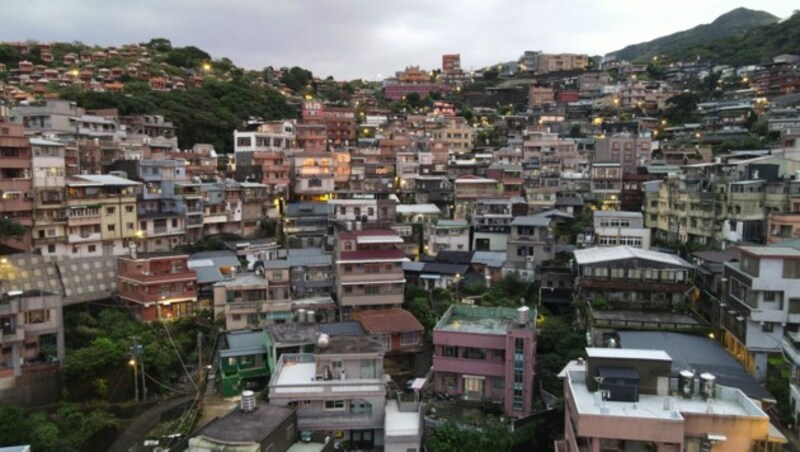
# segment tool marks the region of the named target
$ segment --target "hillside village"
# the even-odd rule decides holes
[[[601,450],[772,451],[797,449],[800,397],[800,54],[762,50],[750,60],[744,37],[768,32],[796,33],[800,24],[798,14],[778,23],[763,17],[742,34],[679,48],[661,42],[637,59],[527,50],[514,61],[469,70],[469,54],[444,54],[438,68],[409,65],[383,80],[334,80],[298,67],[244,69],[195,47],[175,47],[166,38],[106,47],[77,43],[0,42],[0,420],[0,447],[32,444],[35,450],[329,451],[334,450]],[[742,52],[727,60],[711,51],[735,40]]]

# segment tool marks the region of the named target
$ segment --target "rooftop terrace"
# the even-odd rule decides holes
[[[508,330],[514,327],[520,327],[517,321],[520,310],[511,308],[487,307],[464,305],[452,305],[435,326],[435,331],[445,331],[469,333],[505,335]],[[532,320],[536,318],[536,309],[529,309],[527,319],[526,328],[533,328],[534,324]]]

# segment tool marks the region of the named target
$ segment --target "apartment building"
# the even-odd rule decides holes
[[[620,135],[616,136],[608,136],[595,140],[595,162],[612,162],[619,163],[622,167],[622,174],[636,173],[636,168],[640,166],[645,166],[650,164],[652,143],[650,137],[629,136]]]
[[[439,122],[439,126],[431,131],[431,147],[434,157],[434,171],[445,171],[450,153],[466,153],[471,152],[473,143],[473,130],[464,117],[444,117]]]
[[[514,218],[510,224],[511,232],[507,240],[507,255],[508,259],[504,267],[507,272],[516,272],[528,280],[537,277],[535,271],[546,261],[552,259],[555,255],[555,235],[553,230],[559,222],[572,218],[572,216],[560,211],[552,210],[539,213],[532,216],[519,216]]]
[[[588,65],[589,60],[589,56],[585,54],[575,54],[569,53],[549,54],[538,51],[525,51],[519,60],[519,70],[525,72],[530,72],[538,74],[544,74],[552,72],[579,70],[585,69]]]
[[[136,237],[137,225],[137,205],[136,190],[140,188],[141,183],[113,175],[82,175],[73,177],[66,181],[68,217],[67,243],[70,257],[88,257],[106,255],[122,255],[128,253],[128,242]]]
[[[47,357],[48,360],[64,361],[65,355],[64,331],[62,310],[63,306],[63,298],[60,294],[44,292],[39,290],[13,291],[4,293],[0,305],[0,364],[0,381],[8,377],[21,377],[25,366],[34,363],[46,364],[40,357],[49,344],[53,346],[56,355]]]
[[[368,334],[381,337],[385,356],[384,365],[392,374],[413,371],[417,354],[421,351],[423,346],[422,337],[424,329],[421,323],[409,312],[403,309],[397,308],[393,309],[379,309],[358,311],[352,314],[352,318],[360,323]]]
[[[356,126],[355,109],[348,107],[339,107],[330,105],[326,105],[317,101],[310,101],[303,104],[302,113],[302,120],[303,124],[321,124],[325,126],[328,146],[341,146],[354,145],[356,141]]]
[[[536,350],[536,311],[524,306],[518,309],[481,307],[465,305],[452,305],[438,322],[433,331],[434,356],[433,361],[433,382],[435,390],[447,393],[468,400],[489,400],[502,404],[505,416],[516,418],[527,416],[532,412],[534,366]]]
[[[402,267],[402,263],[409,260],[398,246],[403,244],[403,239],[393,230],[376,229],[368,230],[342,231],[337,236],[335,251],[335,261],[337,269],[336,292],[342,320],[350,319],[350,312],[364,309],[386,307],[399,307],[403,302],[403,297],[405,281]]]
[[[262,268],[253,273],[242,273],[232,272],[230,279],[216,283],[213,287],[215,319],[225,318],[226,330],[236,330],[249,328],[256,328],[275,323],[284,323],[293,319],[291,296],[290,270],[288,266],[274,266],[270,268]]]
[[[601,211],[595,210],[593,214],[594,243],[598,246],[603,247],[625,245],[648,250],[650,247],[650,229],[644,227],[644,215],[640,212],[614,211]]]
[[[431,255],[435,255],[440,251],[470,251],[470,226],[468,222],[463,220],[440,220],[434,224],[427,225],[428,233],[425,248],[426,254]]]
[[[186,181],[187,177],[186,162],[181,159],[158,160],[148,159],[139,160],[124,160],[116,161],[114,167],[118,171],[122,171],[130,178],[141,182],[142,186],[137,198],[137,230],[135,234],[139,247],[144,253],[165,252],[186,243],[185,224],[185,215],[177,209],[177,204],[175,190],[176,183]]]
[[[138,319],[143,322],[168,320],[191,315],[196,310],[197,294],[197,273],[188,267],[188,255],[154,256],[138,256],[134,245],[132,255],[118,258],[118,298],[127,305]]]
[[[577,289],[576,298],[580,300],[592,301],[603,300],[613,309],[633,310],[639,309],[660,310],[668,310],[685,302],[693,288],[690,277],[694,266],[676,255],[642,249],[631,246],[617,246],[615,247],[597,247],[575,250],[574,257],[578,278],[576,282]]]
[[[768,355],[781,351],[784,334],[795,334],[800,324],[800,294],[800,272],[794,269],[800,267],[800,250],[778,245],[768,247],[748,246],[738,247],[739,260],[724,263],[722,278],[723,283],[723,297],[712,308],[718,315],[712,316],[722,334],[721,340],[727,349],[760,381],[765,381]]]
[[[335,183],[334,179],[336,167],[336,160],[333,154],[328,153],[320,154],[313,154],[304,152],[292,155],[292,183],[291,187],[293,199],[305,201],[328,201],[335,190]]]
[[[618,210],[620,205],[620,201],[622,190],[622,182],[623,172],[622,165],[618,163],[607,163],[595,162],[591,164],[591,174],[590,191],[594,198],[600,202],[601,209],[606,210]]]
[[[283,233],[286,237],[287,247],[295,249],[310,247],[325,247],[329,244],[327,243],[328,225],[328,205],[324,202],[297,202],[286,204],[283,219]]]
[[[201,240],[203,236],[204,217],[205,207],[204,209],[205,198],[201,189],[201,184],[192,182],[177,182],[175,185],[176,205],[176,209],[184,215],[184,223],[186,238],[186,242],[192,243]]]
[[[296,148],[295,129],[295,124],[291,121],[272,121],[266,123],[260,124],[253,130],[234,130],[234,153],[237,154],[241,152],[278,152],[283,150]]]
[[[238,202],[241,207],[241,215],[239,229],[239,234],[243,237],[247,238],[256,237],[263,218],[270,216],[274,218],[278,216],[274,209],[274,204],[269,202],[271,197],[269,195],[270,191],[268,186],[260,183],[246,182],[227,184],[238,187],[239,199],[228,203],[231,210],[235,212],[232,205]],[[269,214],[272,209],[273,211],[272,215]]]
[[[672,359],[665,351],[607,348],[586,348],[588,359],[571,362],[563,371],[565,404],[564,439],[556,442],[556,450],[570,452],[585,450],[712,450],[717,451],[780,450],[787,439],[771,426],[769,417],[756,402],[747,397],[741,390],[716,384],[716,377],[708,372],[695,377],[693,370],[686,369],[676,378],[671,371]]]
[[[704,244],[711,243],[724,244],[744,241],[759,242],[767,235],[766,224],[767,213],[779,213],[789,211],[800,184],[780,175],[782,170],[789,174],[795,165],[790,161],[778,157],[761,164],[747,163],[718,163],[684,166],[684,173],[671,176],[664,180],[645,183],[645,194],[644,209],[646,226],[653,229],[655,237],[666,240]]]
[[[340,230],[355,229],[358,222],[362,228],[385,228],[394,224],[396,220],[396,203],[393,199],[373,197],[370,197],[328,200],[328,222]]]
[[[328,151],[327,129],[325,124],[297,124],[295,127],[296,139],[297,147],[303,149],[303,151],[313,153],[320,153]]]
[[[467,219],[469,214],[474,210],[475,203],[486,199],[496,199],[503,196],[502,185],[496,180],[478,176],[463,176],[456,179],[453,183],[454,208],[453,215],[455,219]]]
[[[65,147],[63,143],[35,138],[31,138],[33,182],[34,216],[34,223],[32,231],[32,248],[40,255],[68,255],[67,239],[68,213],[66,205],[65,161]]]
[[[470,221],[474,227],[474,238],[473,249],[481,251],[507,251],[507,239],[511,232],[511,223],[515,217],[527,215],[529,208],[527,201],[521,197],[509,197],[511,198],[488,199],[479,200],[474,203]]]
[[[384,445],[384,423],[386,400],[385,378],[383,364],[383,339],[375,336],[333,336],[321,335],[312,353],[284,353],[279,359],[269,384],[270,403],[282,406],[293,406],[297,408],[298,429],[327,434],[336,442],[349,441],[353,448],[370,450]]]
[[[4,218],[8,218],[25,227],[23,236],[4,240],[4,245],[24,251],[30,251],[32,242],[31,237],[31,229],[33,225],[33,208],[32,149],[21,125],[4,122],[0,118],[0,162],[0,213]]]

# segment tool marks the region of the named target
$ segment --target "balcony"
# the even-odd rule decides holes
[[[312,354],[283,354],[270,382],[270,399],[289,401],[317,399],[341,399],[370,397],[369,396],[385,398],[384,373],[382,369],[376,369],[375,378],[330,379],[326,380],[317,375],[316,361]]]
[[[19,300],[13,299],[6,302],[0,302],[0,315],[11,315],[19,313]]]
[[[99,213],[93,215],[73,216],[67,217],[67,222],[68,226],[86,226],[97,225],[101,223],[101,218]]]
[[[218,214],[214,215],[207,215],[203,217],[203,224],[211,224],[226,223],[229,221],[228,214]]]
[[[336,430],[359,429],[374,429],[383,427],[383,413],[378,411],[370,413],[363,413],[359,414],[353,413],[318,410],[304,410],[300,409],[297,414],[299,428],[311,430]]]
[[[23,327],[17,326],[13,333],[5,333],[0,330],[0,344],[4,345],[8,345],[17,342],[23,342],[25,339],[25,330]]]
[[[89,233],[69,234],[68,239],[69,243],[79,243],[99,241],[102,240],[102,236],[100,232],[92,232],[94,233]]]
[[[485,376],[492,376],[499,377],[505,375],[505,363],[501,361],[492,362],[483,360],[451,357],[434,356],[433,363],[433,367],[436,372],[467,373]]]

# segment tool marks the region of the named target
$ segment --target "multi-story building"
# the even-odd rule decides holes
[[[142,182],[142,188],[138,195],[137,215],[138,223],[136,234],[139,246],[144,253],[164,252],[186,243],[185,224],[185,216],[176,207],[175,184],[186,180],[186,162],[181,159],[155,160],[148,159],[139,160],[122,160],[116,161],[114,166],[117,171],[124,171],[129,178]]]
[[[747,246],[739,247],[739,262],[732,261],[724,263],[722,279],[724,283],[722,300],[712,310],[719,310],[719,315],[712,316],[722,334],[722,343],[760,382],[766,379],[768,354],[780,352],[784,333],[796,333],[800,324],[800,293],[800,249],[778,246],[765,247]]]
[[[595,238],[594,243],[598,246],[602,247],[622,245],[626,245],[647,250],[650,248],[650,229],[644,227],[644,218],[642,212],[610,211],[601,211],[597,210],[593,212],[593,223]]]
[[[320,102],[313,101],[303,103],[302,116],[304,124],[324,124],[327,135],[327,140],[328,146],[339,146],[354,145],[356,142],[356,126],[355,109],[348,107],[340,107],[329,105],[325,105]]]
[[[676,255],[642,249],[629,246],[618,246],[614,247],[597,247],[575,250],[574,254],[578,280],[576,281],[577,299],[595,302],[605,301],[608,307],[625,310],[640,309],[659,310],[669,310],[685,302],[693,288],[690,277],[690,273],[694,266]]]
[[[565,422],[564,439],[556,442],[556,450],[568,452],[587,450],[710,450],[718,451],[779,450],[787,440],[770,425],[770,418],[757,403],[749,398],[739,389],[717,385],[715,375],[704,373],[696,377],[691,369],[682,371],[679,378],[674,378],[671,370],[672,358],[665,351],[607,348],[587,348],[588,359],[571,362],[564,370]]]
[[[286,243],[288,248],[324,247],[328,245],[327,241],[328,229],[328,207],[327,203],[321,202],[298,202],[286,204],[285,209],[283,228],[283,233],[286,238]]]
[[[621,164],[617,163],[595,162],[591,164],[591,193],[595,199],[599,201],[603,210],[616,210],[619,208],[622,189],[622,180],[623,172]]]
[[[65,147],[62,143],[32,137],[31,141],[32,157],[34,212],[34,224],[32,232],[32,249],[42,255],[68,255],[67,242],[67,226],[68,218],[66,205],[65,174]]]
[[[327,129],[325,124],[297,124],[295,127],[297,146],[306,152],[315,153],[319,153],[326,152],[328,149]]]
[[[31,229],[33,225],[33,204],[32,154],[31,145],[25,135],[21,125],[4,122],[0,118],[0,215],[13,221],[23,226],[25,230],[23,236],[6,239],[3,243],[8,246],[25,251],[30,251],[31,245]]]
[[[518,67],[520,71],[538,74],[545,74],[551,72],[581,70],[587,67],[589,60],[589,56],[585,54],[573,54],[569,53],[551,54],[547,54],[540,51],[525,51],[518,61]]]
[[[481,200],[490,199],[495,199],[503,196],[502,186],[497,180],[476,176],[464,176],[456,179],[453,183],[454,208],[453,215],[455,219],[467,219],[469,214],[474,210],[474,205]]]
[[[204,216],[204,197],[200,183],[188,182],[180,182],[175,184],[176,205],[176,209],[184,215],[184,224],[187,242],[192,243],[201,240],[203,236]]]
[[[328,201],[328,218],[329,224],[334,224],[339,230],[355,229],[358,222],[362,228],[386,228],[394,224],[396,220],[396,202],[391,199],[384,199],[372,197],[366,198],[338,199]]]
[[[400,371],[406,371],[414,369],[415,357],[422,349],[422,336],[424,329],[420,322],[409,312],[403,309],[374,309],[355,312],[352,316],[354,320],[359,321],[367,333],[381,337],[384,345],[385,361],[385,367]]]
[[[561,211],[552,210],[539,213],[532,216],[517,216],[510,223],[511,228],[510,235],[507,240],[507,260],[505,267],[510,272],[516,272],[527,279],[537,278],[535,271],[542,263],[553,258],[555,254],[555,235],[553,229],[560,222],[573,217]]]
[[[274,204],[269,203],[269,187],[265,184],[249,182],[242,182],[237,184],[240,191],[241,219],[239,234],[246,238],[254,237],[257,233],[262,219],[268,216],[269,210],[274,209]],[[274,212],[271,217],[278,216]]]
[[[434,356],[433,361],[433,383],[435,389],[467,400],[491,400],[501,403],[506,416],[515,418],[529,415],[532,411],[534,366],[536,350],[536,332],[535,324],[536,312],[524,306],[518,309],[481,307],[465,305],[452,305],[439,321],[433,331]]]
[[[377,230],[343,231],[338,234],[336,242],[335,255],[337,269],[336,290],[342,320],[349,319],[351,311],[370,308],[389,307],[398,307],[402,304],[405,282],[402,266],[408,259],[398,245],[403,244],[403,240],[394,230]]]
[[[447,117],[440,120],[439,127],[431,131],[431,147],[434,157],[434,171],[441,172],[445,172],[450,153],[467,153],[472,150],[473,136],[473,129],[463,117]]]
[[[262,327],[274,323],[284,323],[293,319],[290,289],[291,285],[289,267],[285,265],[277,266],[270,268],[262,268],[257,272],[240,274],[233,272],[230,279],[216,283],[213,288],[214,294],[214,310],[216,318],[225,318],[226,330],[233,330]]]
[[[335,190],[335,175],[336,161],[332,153],[314,154],[304,152],[292,155],[292,198],[296,200],[315,201],[327,201]]]
[[[608,136],[604,138],[598,138],[595,142],[595,162],[612,162],[619,163],[622,167],[622,173],[636,173],[636,168],[640,166],[645,166],[650,163],[652,143],[650,137],[628,136],[618,135],[620,136]]]
[[[45,351],[46,345],[45,340],[48,336],[53,339],[52,344],[56,346],[55,351],[56,355],[46,357],[63,361],[65,356],[64,332],[62,311],[64,298],[59,294],[49,293],[38,290],[29,291],[11,291],[3,294],[3,299],[0,303],[0,359],[0,381],[7,377],[19,377],[23,375],[23,369],[27,364],[35,362],[46,363],[39,358]]]
[[[234,130],[234,150],[235,154],[242,152],[278,152],[282,150],[291,149],[296,147],[295,138],[295,125],[290,121],[273,121],[258,125],[255,130]]]
[[[672,176],[664,180],[644,183],[645,189],[644,213],[646,226],[653,229],[655,237],[666,240],[703,244],[714,243],[718,244],[733,243],[744,241],[761,242],[766,234],[766,213],[779,213],[794,210],[793,198],[800,184],[779,175],[783,170],[787,174],[794,170],[795,162],[776,157],[759,164],[745,162],[731,163],[716,163],[684,167],[684,174]]]
[[[279,359],[269,385],[270,403],[283,406],[291,405],[297,407],[298,430],[322,432],[332,437],[334,442],[347,441],[355,448],[368,450],[384,445],[384,422],[386,399],[385,378],[383,364],[383,339],[375,336],[332,336],[322,335],[312,353],[284,353]]]
[[[136,191],[141,184],[118,176],[108,175],[79,175],[66,181],[67,191],[68,223],[67,239],[70,257],[85,257],[105,255],[122,255],[128,253],[128,242],[137,236],[137,204]]]
[[[427,239],[425,247],[426,254],[431,255],[435,255],[440,251],[470,251],[470,226],[468,222],[463,220],[439,220],[437,223],[428,225]]]
[[[118,258],[118,296],[131,310],[140,321],[168,320],[190,315],[195,311],[197,298],[197,273],[188,267],[188,255],[177,255],[153,257],[138,256],[134,246],[132,255]]]

